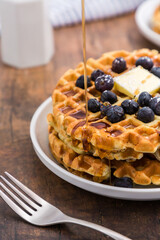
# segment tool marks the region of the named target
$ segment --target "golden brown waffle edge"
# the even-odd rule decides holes
[[[110,170],[109,166],[100,159],[98,159],[88,155],[80,155],[75,152],[71,149],[66,146],[58,137],[56,132],[53,128],[49,126],[49,142],[51,150],[53,155],[57,160],[60,163],[69,171],[77,175],[97,182],[101,182],[104,180],[108,179],[110,176]]]
[[[128,177],[132,179],[135,184],[144,185],[150,185],[151,183],[155,185],[160,185],[160,162],[154,159],[150,159],[147,157],[143,157],[140,162],[138,160],[134,162],[120,161],[112,160],[109,165],[108,161],[105,162],[100,159],[91,156],[85,155],[80,155],[75,152],[71,149],[59,139],[57,134],[53,127],[49,126],[49,142],[52,153],[56,160],[60,163],[70,172],[78,176],[97,182],[101,182],[110,178],[111,171],[110,167],[114,169],[114,174],[117,178]]]

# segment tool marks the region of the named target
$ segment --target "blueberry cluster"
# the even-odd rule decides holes
[[[114,83],[113,78],[109,75],[102,74],[102,71],[98,70],[95,70],[92,74],[90,79],[94,79],[95,83],[95,88],[99,91],[101,92],[101,100],[103,104],[102,104],[96,99],[89,99],[88,104],[88,110],[94,113],[100,111],[102,115],[107,117],[107,118],[111,123],[115,123],[121,121],[125,118],[125,114],[130,114],[128,115],[136,114],[137,119],[138,119],[143,122],[146,123],[150,122],[154,120],[154,116],[155,114],[160,115],[160,97],[156,97],[152,98],[152,96],[147,92],[142,92],[139,96],[138,101],[127,99],[122,102],[120,107],[116,105],[112,106],[111,104],[113,104],[117,102],[117,96],[114,92],[110,91],[113,87]],[[96,79],[94,77],[98,76]]]
[[[142,108],[139,109],[137,113],[137,118],[142,121],[146,123],[150,122],[154,120],[154,115],[160,115],[160,97],[156,97],[152,98],[152,96],[147,92],[143,92],[139,95],[138,102],[139,104]]]
[[[135,65],[138,66],[140,65],[141,66],[149,71],[156,76],[160,78],[160,67],[154,67],[153,60],[150,58],[146,56],[144,56],[139,58],[136,60],[136,61]]]
[[[103,71],[98,69],[93,71],[90,78],[88,76],[87,79],[87,87],[90,87],[91,85],[91,80],[95,82],[96,89],[102,92],[106,90],[111,90],[113,87],[114,82],[113,81],[112,77],[109,75],[105,75]],[[154,67],[153,61],[150,57],[144,56],[137,59],[135,65],[138,66],[140,66],[139,65],[148,70],[152,72],[151,73],[160,78],[160,67]],[[122,57],[116,57],[112,63],[112,71],[117,73],[121,73],[127,69],[127,65],[125,59]],[[84,89],[84,75],[82,75],[77,79],[76,84],[76,86],[81,88]]]
[[[116,94],[111,91],[114,85],[114,81],[111,75],[106,75],[102,70],[98,69],[92,72],[90,79],[87,75],[87,87],[90,87],[92,85],[91,81],[94,82],[96,90],[101,91],[101,99],[102,105],[97,99],[93,98],[94,99],[89,99],[88,104],[88,110],[94,113],[101,111],[102,115],[107,117],[107,118],[111,123],[115,123],[121,121],[125,118],[125,114],[136,114],[137,118],[138,119],[143,122],[146,123],[150,122],[154,120],[154,115],[160,115],[160,97],[156,97],[152,98],[152,96],[147,92],[143,92],[140,94],[137,102],[133,100],[128,99],[123,101],[120,106],[114,105],[115,106],[110,105],[116,103],[118,99]],[[135,66],[141,65],[144,68],[150,71],[156,76],[160,78],[160,67],[154,67],[152,59],[148,57],[141,57],[136,60]],[[121,73],[127,69],[127,65],[125,60],[122,56],[114,59],[112,63],[112,71],[117,73]],[[84,75],[81,75],[76,82],[76,86],[84,89]]]
[[[103,116],[107,116],[107,118],[110,122],[115,123],[120,121],[124,119],[125,118],[125,114],[124,110],[121,106],[113,105],[115,106],[110,105],[118,101],[116,94],[114,92],[110,91],[113,88],[114,84],[113,78],[109,75],[104,74],[101,70],[96,70],[91,74],[91,78],[94,82],[95,80],[95,88],[102,93],[101,96],[101,101],[106,104],[108,104],[107,106],[103,104],[100,104],[98,100],[96,99],[90,99],[88,102],[88,107],[89,111],[94,112],[101,111],[101,113]]]
[[[147,92],[143,92],[139,95],[138,100],[138,102],[133,101],[135,100],[130,100],[128,99],[123,101],[121,105],[123,108],[125,113],[128,114],[136,114],[137,118],[138,119],[143,122],[146,123],[148,123],[154,120],[155,114],[158,115],[160,115],[160,97],[156,97],[152,98],[152,96]]]
[[[108,105],[106,107],[105,105],[100,103],[97,99],[89,99],[88,103],[88,107],[89,111],[94,112],[94,113],[100,111],[103,116],[107,116],[107,118],[111,123],[115,123],[121,121],[125,118],[125,114],[136,114],[137,119],[145,123],[148,123],[154,120],[156,113],[156,115],[160,115],[160,97],[156,97],[152,98],[152,96],[147,92],[143,92],[139,95],[138,102],[128,99],[124,100],[121,104],[121,106],[114,105],[114,106],[111,105],[112,101],[111,102],[109,96],[106,101]],[[101,94],[105,94],[107,90],[106,90]],[[107,91],[111,93],[113,92]],[[102,100],[102,95],[101,98]]]
[[[138,58],[136,61],[135,65],[138,66],[139,66],[139,65],[148,70],[152,72],[151,73],[160,78],[160,67],[154,67],[153,61],[150,57],[145,56]],[[127,69],[127,67],[125,59],[122,57],[118,57],[117,59],[116,57],[112,63],[112,71],[116,72],[117,73],[121,73]]]
[[[110,91],[113,87],[114,83],[113,79],[110,75],[106,75],[102,73],[103,72],[99,70],[95,70],[91,75],[91,79],[94,79],[95,83],[95,88],[99,91],[101,92],[101,100],[103,104],[99,104],[101,103],[96,99],[90,99],[88,102],[88,107],[89,111],[94,112],[94,113],[100,111],[102,115],[107,117],[107,118],[111,123],[115,123],[121,121],[125,118],[125,114],[136,114],[137,118],[142,121],[146,123],[150,122],[154,120],[154,113],[156,113],[160,112],[160,103],[158,99],[156,97],[156,100],[152,100],[152,96],[149,93],[145,92],[141,93],[138,99],[138,102],[128,99],[124,100],[121,104],[121,106],[114,105],[114,106],[110,105],[117,102],[117,96],[114,92]]]

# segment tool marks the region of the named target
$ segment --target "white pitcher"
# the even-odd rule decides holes
[[[2,31],[1,32],[1,43],[2,61],[5,63],[14,67],[21,68],[35,67],[36,66],[43,65],[49,62],[53,55],[54,51],[54,45],[53,32],[51,24],[48,17],[47,4],[47,0],[0,0],[0,14]]]

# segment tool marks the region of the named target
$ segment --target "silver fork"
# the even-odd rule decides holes
[[[66,215],[57,208],[46,201],[40,197],[32,191],[11,175],[9,173],[5,172],[5,173],[11,181],[21,189],[26,195],[25,195],[20,191],[4,177],[0,176],[2,178],[6,185],[8,185],[16,194],[20,196],[20,198],[18,197],[12,192],[1,182],[0,181],[0,185],[5,191],[10,196],[18,203],[18,205],[9,197],[3,192],[0,189],[0,195],[9,206],[20,216],[25,220],[30,223],[34,225],[41,226],[45,226],[63,223],[73,223],[77,224],[94,229],[107,235],[116,240],[132,240],[116,232],[102,226],[89,222],[71,217]],[[28,194],[30,198],[27,197]],[[24,202],[21,200],[23,198]],[[21,207],[17,206],[20,205]]]

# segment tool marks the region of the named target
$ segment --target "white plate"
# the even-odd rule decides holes
[[[144,2],[143,2],[138,8],[135,15],[135,19],[138,27],[140,31],[144,36],[145,37],[150,41],[159,46],[160,46],[160,34],[159,34],[155,32],[151,29],[151,21],[154,11],[159,4],[160,4],[160,0],[149,0]]]
[[[34,149],[36,153],[40,159],[50,170],[61,178],[70,183],[76,186],[91,192],[105,196],[121,199],[134,200],[156,200],[160,199],[160,188],[152,188],[148,189],[140,188],[142,189],[123,188],[105,185],[105,184],[96,183],[82,178],[75,175],[69,172],[59,165],[52,155],[49,148],[48,135],[48,130],[46,118],[48,113],[52,113],[52,102],[51,98],[49,98],[43,102],[35,112],[31,121],[30,130],[30,134]]]

